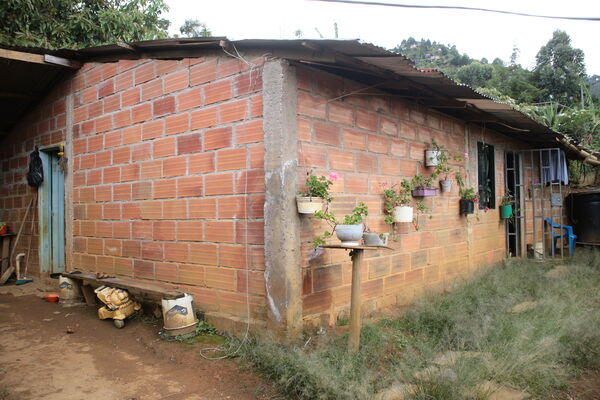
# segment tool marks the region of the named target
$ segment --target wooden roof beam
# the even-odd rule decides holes
[[[38,54],[19,51],[4,49],[0,49],[0,59],[5,59],[45,65],[50,65],[75,69],[81,68],[81,63],[78,61],[68,59],[47,54]]]

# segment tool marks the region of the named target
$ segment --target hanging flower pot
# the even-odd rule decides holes
[[[401,223],[412,222],[413,220],[413,215],[414,211],[412,206],[396,206],[393,210],[393,222],[397,223]]]
[[[439,165],[440,161],[441,151],[439,150],[426,150],[425,155],[425,165],[428,167],[434,167],[438,165]]]
[[[503,219],[508,219],[512,217],[513,213],[512,209],[512,205],[503,205],[499,207],[500,209],[500,217]]]
[[[335,231],[338,238],[343,246],[360,246],[360,241],[363,235],[363,225],[361,222],[360,224],[350,225],[338,225],[335,227]]]
[[[436,196],[437,194],[437,188],[425,187],[423,188],[417,188],[413,190],[412,191],[412,196],[415,197],[423,197]]]
[[[322,210],[324,202],[322,198],[318,197],[307,197],[299,196],[296,198],[297,202],[298,212],[301,214],[313,214],[317,211]]]
[[[460,213],[464,215],[471,214],[475,213],[474,212],[474,201],[472,200],[464,199],[460,199],[459,206],[460,204]]]
[[[449,179],[442,179],[444,180],[440,180],[441,190],[442,193],[447,193],[451,191],[453,181]]]

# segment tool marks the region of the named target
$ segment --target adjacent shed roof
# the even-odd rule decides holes
[[[32,53],[46,57],[41,64],[23,66],[19,61],[3,59],[0,48],[0,74],[11,77],[0,82],[0,104],[4,104],[1,97],[4,92],[22,95],[23,101],[13,101],[15,97],[9,97],[7,101],[9,107],[0,109],[0,120],[8,119],[0,127],[0,133],[9,130],[14,124],[64,72],[55,64],[48,64],[46,54],[74,61],[69,67],[76,67],[76,62],[99,61],[115,61],[121,59],[153,58],[172,59],[197,56],[203,52],[225,50],[232,52],[259,51],[324,70],[356,80],[393,95],[411,100],[469,122],[487,126],[508,136],[531,143],[540,147],[563,147],[575,157],[586,158],[580,152],[581,148],[569,143],[567,138],[506,104],[495,101],[467,86],[455,82],[435,69],[417,69],[413,62],[401,55],[371,44],[363,43],[357,40],[258,40],[254,39],[230,41],[223,37],[205,38],[184,38],[113,44],[72,51],[51,52],[43,49],[26,49]]]

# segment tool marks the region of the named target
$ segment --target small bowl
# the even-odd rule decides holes
[[[48,294],[44,296],[44,299],[48,302],[52,302],[56,303],[59,302],[59,295],[57,294]]]

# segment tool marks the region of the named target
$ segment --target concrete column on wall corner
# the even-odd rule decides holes
[[[297,90],[295,69],[286,60],[275,59],[265,62],[263,72],[263,98],[264,110],[263,121],[265,156],[265,202],[264,206],[265,238],[265,279],[268,314],[268,328],[291,342],[302,332],[302,278],[300,258],[300,221],[295,202],[298,180]]]
[[[65,214],[65,267],[66,271],[73,271],[73,212],[73,177],[74,165],[73,142],[73,120],[74,104],[72,90],[65,98],[66,106],[66,117],[65,146],[64,151],[67,158],[67,170],[64,183],[65,187],[65,202],[64,206]]]

